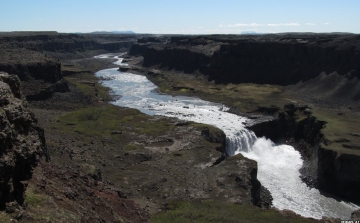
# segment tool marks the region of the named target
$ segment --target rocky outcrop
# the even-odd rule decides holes
[[[149,47],[145,52],[143,66],[150,66],[160,64],[161,67],[165,67],[169,69],[173,69],[183,71],[186,73],[191,73],[199,69],[203,69],[207,65],[208,65],[210,61],[210,57],[201,53],[196,52],[183,48],[170,47],[165,49],[161,48],[153,47]]]
[[[20,79],[15,75],[10,75],[6,73],[0,72],[0,148],[0,209],[3,210],[7,207],[9,212],[16,204],[22,205],[24,201],[24,194],[26,187],[26,183],[22,181],[30,179],[32,174],[33,169],[36,165],[40,156],[44,156],[48,158],[43,130],[36,126],[36,121],[34,116],[27,108],[21,99],[20,88]]]
[[[10,73],[16,73],[22,81],[33,80],[33,79],[38,80],[42,80],[46,82],[53,83],[59,81],[62,77],[61,68],[61,64],[58,60],[51,58],[47,58],[44,56],[38,56],[42,57],[33,61],[30,57],[26,58],[26,55],[19,55],[15,56],[19,60],[14,60],[10,62],[3,62],[5,61],[0,62],[0,70]]]
[[[330,149],[326,137],[321,133],[321,129],[325,126],[326,122],[320,121],[311,115],[301,120],[297,119],[295,113],[299,108],[293,105],[287,105],[284,112],[280,112],[275,120],[259,123],[248,128],[255,132],[258,137],[264,136],[271,139],[275,142],[280,143],[287,143],[293,145],[301,154],[304,160],[303,166],[301,170],[303,180],[311,186],[314,186],[326,192],[330,193],[357,203],[360,203],[360,192],[358,189],[360,186],[360,158],[357,154],[344,153],[343,148],[335,149]]]
[[[285,143],[292,139],[296,141],[302,140],[312,146],[318,145],[323,138],[323,136],[320,131],[326,123],[318,120],[313,116],[309,115],[305,118],[299,120],[297,112],[301,114],[307,114],[307,106],[297,106],[293,104],[286,104],[282,110],[278,108],[271,107],[266,110],[276,117],[275,119],[253,125],[248,128],[255,132],[258,137],[265,137],[270,139],[276,143]],[[304,156],[309,156],[308,151],[303,151],[301,152],[308,154]],[[266,108],[260,108],[264,112]],[[275,113],[271,113],[275,110]]]

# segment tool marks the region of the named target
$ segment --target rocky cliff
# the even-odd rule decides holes
[[[43,156],[47,157],[47,150],[44,135],[44,131],[40,128],[36,126],[36,120],[31,112],[27,109],[25,103],[21,100],[20,85],[20,79],[15,75],[10,75],[0,71],[0,160],[0,211],[5,209],[9,212],[15,211],[16,207],[23,204],[26,185],[23,181],[30,179],[34,168],[37,164],[39,157]]]
[[[353,202],[360,203],[360,190],[359,192],[360,184],[360,157],[355,154],[348,154],[341,152],[341,148],[337,151],[332,149],[328,149],[327,146],[322,144],[318,149],[318,183],[318,187],[322,189],[327,192],[343,197]]]
[[[285,106],[284,111],[276,115],[276,119],[264,122],[248,127],[255,132],[258,137],[264,137],[269,138],[278,143],[285,143],[293,145],[301,154],[304,161],[304,164],[301,170],[303,180],[311,186],[314,186],[326,192],[346,199],[356,203],[360,203],[360,192],[358,188],[360,187],[360,158],[356,151],[346,150],[340,145],[330,148],[331,143],[322,132],[327,123],[319,120],[315,117],[308,114],[308,117],[298,118],[300,113],[306,113],[306,109],[289,104]],[[346,139],[342,139],[344,144],[348,141]]]
[[[134,39],[134,35],[107,35],[75,34],[64,34],[53,32],[41,33],[43,32],[31,32],[27,33],[23,32],[17,33],[1,33],[0,36],[1,46],[11,49],[18,48],[24,48],[40,52],[74,52],[78,51],[82,52],[94,50],[98,50],[102,49],[110,51],[117,51],[123,48],[127,49],[131,46]]]
[[[295,84],[301,81],[305,81],[318,76],[321,72],[330,73],[336,71],[341,75],[344,75],[351,71],[355,71],[357,77],[360,77],[359,69],[360,59],[360,35],[284,35],[238,36],[217,36],[173,37],[170,43],[166,44],[134,44],[130,50],[130,55],[142,54],[144,57],[144,66],[150,66],[159,65],[162,67],[184,71],[188,73],[199,70],[211,80],[214,80],[219,83],[242,83],[247,82],[263,84],[273,84],[284,85]]]
[[[60,81],[63,77],[61,67],[62,61],[67,59],[89,57],[99,54],[112,52],[129,49],[133,42],[136,38],[132,35],[118,35],[62,34],[54,32],[15,32],[13,33],[0,33],[0,52],[2,59],[0,62],[0,70],[8,73],[17,74],[23,83],[22,92],[28,100],[43,100],[52,97],[56,83]]]

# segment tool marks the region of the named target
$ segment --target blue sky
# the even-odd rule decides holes
[[[51,0],[0,0],[0,31],[39,31],[52,30],[60,32],[122,31],[129,30],[139,33],[174,34],[236,34],[246,31],[252,31],[262,33],[293,32],[345,32],[360,33],[360,0],[304,0],[300,1],[290,0],[95,0],[63,0],[59,1]]]

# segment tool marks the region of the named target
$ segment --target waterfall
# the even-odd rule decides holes
[[[303,163],[300,153],[291,146],[287,145],[275,145],[271,140],[263,138],[257,138],[253,132],[245,128],[244,124],[250,120],[225,111],[229,110],[223,106],[196,98],[179,96],[175,97],[163,94],[158,94],[154,91],[157,87],[144,76],[123,72],[117,71],[117,68],[101,70],[95,75],[107,78],[101,84],[112,89],[115,94],[123,96],[118,100],[112,103],[124,107],[129,107],[137,109],[149,115],[160,115],[179,118],[179,119],[212,125],[224,131],[226,135],[227,154],[231,156],[240,153],[246,157],[257,161],[258,165],[258,178],[262,185],[269,189],[273,197],[273,206],[279,209],[289,209],[303,216],[321,219],[323,216],[348,219],[352,211],[360,208],[350,203],[340,202],[332,198],[323,196],[318,190],[309,187],[301,180],[299,171]],[[120,64],[122,58],[118,58],[119,60],[117,64]],[[106,56],[100,56],[97,58],[106,58]]]
[[[226,151],[229,156],[233,156],[241,152],[249,153],[252,149],[252,147],[257,139],[256,135],[251,131],[245,128],[241,128],[238,132],[234,133],[230,133],[226,134]]]

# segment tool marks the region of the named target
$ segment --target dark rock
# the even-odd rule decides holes
[[[20,80],[17,75],[10,75],[6,73],[2,72],[0,72],[0,82],[1,80],[9,85],[13,95],[17,98],[21,99],[21,91],[20,89],[21,85]]]
[[[122,131],[114,131],[110,133],[114,135],[115,134],[122,134]]]
[[[0,199],[0,210],[8,209],[10,210],[14,203],[19,205],[23,205],[26,185],[23,181],[30,179],[34,168],[37,164],[39,157],[48,155],[43,130],[35,125],[36,121],[33,114],[24,106],[23,102],[12,93],[18,94],[20,90],[14,88],[19,85],[14,82],[16,79],[2,72],[2,81],[0,81],[0,102],[6,101],[0,109],[0,142],[1,146],[0,151],[0,159],[1,163],[0,170]],[[9,79],[13,89],[5,82],[3,82]]]
[[[119,71],[123,72],[127,72],[130,68],[128,67],[120,66],[119,69]]]
[[[359,203],[360,201],[360,193],[358,189],[360,186],[360,175],[358,174],[360,171],[360,157],[355,155],[349,154],[342,154],[330,149],[326,149],[325,145],[321,145],[318,150],[318,187],[327,192],[334,194],[338,196],[344,197],[354,202]]]
[[[59,92],[63,93],[68,92],[70,91],[69,86],[69,82],[67,80],[63,79],[61,79],[61,80],[52,85],[52,91],[55,92]]]
[[[351,214],[351,220],[360,220],[360,210],[357,210],[353,212]]]
[[[177,122],[173,125],[178,126],[182,126],[189,125],[189,122],[187,121],[181,121]]]
[[[264,114],[273,115],[280,110],[279,109],[277,106],[273,106],[267,107],[258,106],[258,110],[257,108],[256,112],[259,112]]]
[[[302,43],[298,43],[299,36],[293,36],[290,34],[283,35],[263,35],[250,38],[246,36],[233,36],[229,37],[209,36],[192,36],[172,37],[171,42],[164,44],[155,43],[157,44],[142,43],[134,44],[130,49],[130,55],[144,55],[144,66],[159,66],[163,68],[173,69],[190,73],[198,70],[207,77],[210,81],[213,80],[217,83],[247,83],[270,84],[284,85],[295,84],[301,81],[306,81],[317,76],[324,71],[327,73],[335,71],[342,75],[346,75],[350,72],[349,78],[359,77],[360,73],[358,52],[359,52],[357,35],[322,35],[304,36],[300,39],[307,39]],[[327,39],[326,42],[319,41],[319,39]]]

